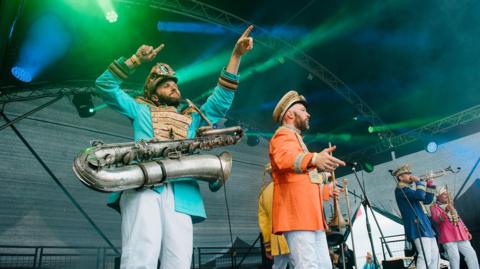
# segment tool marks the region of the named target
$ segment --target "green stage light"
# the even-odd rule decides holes
[[[376,129],[372,126],[370,126],[369,125],[368,130],[369,133],[373,133],[375,130]]]
[[[105,18],[106,16],[107,21],[111,22],[109,23],[114,23],[116,22],[118,18],[118,14],[114,11],[112,10],[107,12]]]
[[[370,173],[374,171],[374,166],[373,164],[369,162],[366,162],[362,165],[365,172]]]

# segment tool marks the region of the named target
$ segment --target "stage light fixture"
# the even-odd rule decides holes
[[[429,153],[435,153],[437,151],[438,147],[437,143],[434,141],[430,141],[426,146],[426,151]]]
[[[18,56],[10,71],[14,78],[27,83],[32,81],[44,70],[65,55],[71,42],[71,35],[60,19],[54,15],[49,14],[45,14],[32,22],[23,42],[21,44]]]
[[[376,129],[372,126],[370,126],[369,125],[368,130],[369,133],[373,133],[375,130]]]
[[[94,107],[92,100],[92,97],[90,93],[81,93],[73,96],[72,102],[74,105],[78,113],[81,118],[85,118],[93,116],[96,113]]]
[[[17,79],[23,82],[25,82],[27,83],[32,81],[32,74],[24,68],[18,66],[14,66],[11,70],[12,75]]]
[[[374,171],[374,167],[373,163],[369,162],[364,162],[362,166],[365,172],[370,173]]]
[[[106,13],[106,17],[107,21],[111,23],[115,23],[116,22],[118,18],[118,14],[115,11],[111,10]]]

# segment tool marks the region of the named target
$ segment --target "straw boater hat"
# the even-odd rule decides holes
[[[393,174],[395,177],[399,177],[400,175],[407,174],[412,174],[410,166],[408,164],[404,164],[401,166],[393,172]]]
[[[305,98],[297,92],[293,90],[288,92],[280,99],[280,100],[277,104],[273,112],[272,118],[274,123],[281,123],[282,120],[285,114],[288,110],[292,106],[297,103],[301,103],[307,106],[307,102]]]
[[[437,190],[437,196],[439,196],[443,193],[447,192],[447,190],[446,186],[443,186]]]

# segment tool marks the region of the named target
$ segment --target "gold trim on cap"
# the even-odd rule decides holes
[[[273,122],[277,123],[281,122],[285,114],[291,106],[295,103],[300,102],[305,104],[307,103],[305,98],[296,91],[292,90],[292,91],[287,92],[280,100],[277,104],[273,112],[272,117]]]
[[[403,174],[407,174],[407,173],[411,174],[412,173],[411,170],[410,166],[407,164],[405,164],[396,169],[393,173],[394,176],[397,177]]]

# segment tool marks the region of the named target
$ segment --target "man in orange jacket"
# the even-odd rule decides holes
[[[327,227],[323,212],[323,201],[330,199],[331,194],[338,195],[339,191],[332,186],[328,185],[327,181],[329,176],[328,172],[332,172],[340,165],[345,166],[344,162],[330,155],[335,150],[335,146],[327,148],[318,153],[310,152],[303,141],[301,132],[309,129],[309,121],[310,115],[307,111],[307,104],[306,99],[295,91],[289,91],[278,103],[273,113],[273,121],[282,124],[271,139],[269,151],[272,168],[272,175],[274,183],[272,229],[274,234],[285,234],[290,250],[291,259],[296,269],[311,268],[331,269],[332,265],[329,254],[325,231]]]

